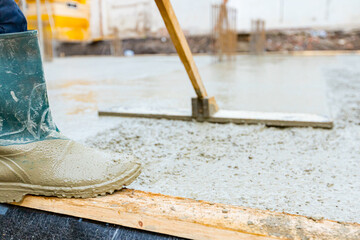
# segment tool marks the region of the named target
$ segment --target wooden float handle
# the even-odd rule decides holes
[[[198,98],[202,99],[208,96],[204,85],[201,78],[197,67],[193,58],[193,56],[187,41],[176,16],[173,8],[169,0],[155,0],[156,3],[170,36],[179,56],[185,68],[193,86]]]

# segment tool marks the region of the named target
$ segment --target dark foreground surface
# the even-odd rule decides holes
[[[85,239],[118,240],[176,240],[180,238],[143,231],[122,227],[116,225],[97,222],[79,218],[72,217],[29,209],[5,204],[0,204],[0,239],[4,240],[19,239],[25,240],[28,239],[73,239],[80,240]]]

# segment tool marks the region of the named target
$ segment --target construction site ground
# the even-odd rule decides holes
[[[360,156],[360,55],[310,56],[289,56],[285,55],[255,56],[242,55],[232,62],[217,63],[212,56],[199,56],[195,58],[204,82],[211,96],[215,96],[222,109],[272,112],[290,112],[319,114],[333,117],[335,126],[332,130],[305,128],[271,128],[261,125],[241,125],[126,118],[98,117],[97,110],[117,106],[141,109],[169,109],[190,108],[190,98],[194,96],[192,87],[180,62],[176,56],[104,57],[83,57],[61,58],[45,64],[45,71],[48,84],[50,103],[55,120],[64,134],[87,145],[120,153],[133,153],[143,164],[143,174],[130,187],[135,189],[170,195],[255,208],[272,210],[349,222],[359,222],[360,192],[359,160]]]

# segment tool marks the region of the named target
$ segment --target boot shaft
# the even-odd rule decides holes
[[[52,119],[49,107],[47,92],[43,71],[41,56],[36,31],[29,31],[25,32],[8,34],[0,34],[0,146],[16,144],[21,144],[48,139],[56,139],[61,138],[58,130]]]

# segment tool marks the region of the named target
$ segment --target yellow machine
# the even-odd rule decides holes
[[[41,0],[41,10],[44,34],[44,39],[51,39],[63,42],[76,42],[91,41],[90,22],[90,5],[88,0],[74,0],[70,1],[66,0]],[[37,19],[36,0],[26,0],[22,7],[28,21],[28,29],[37,29]]]

